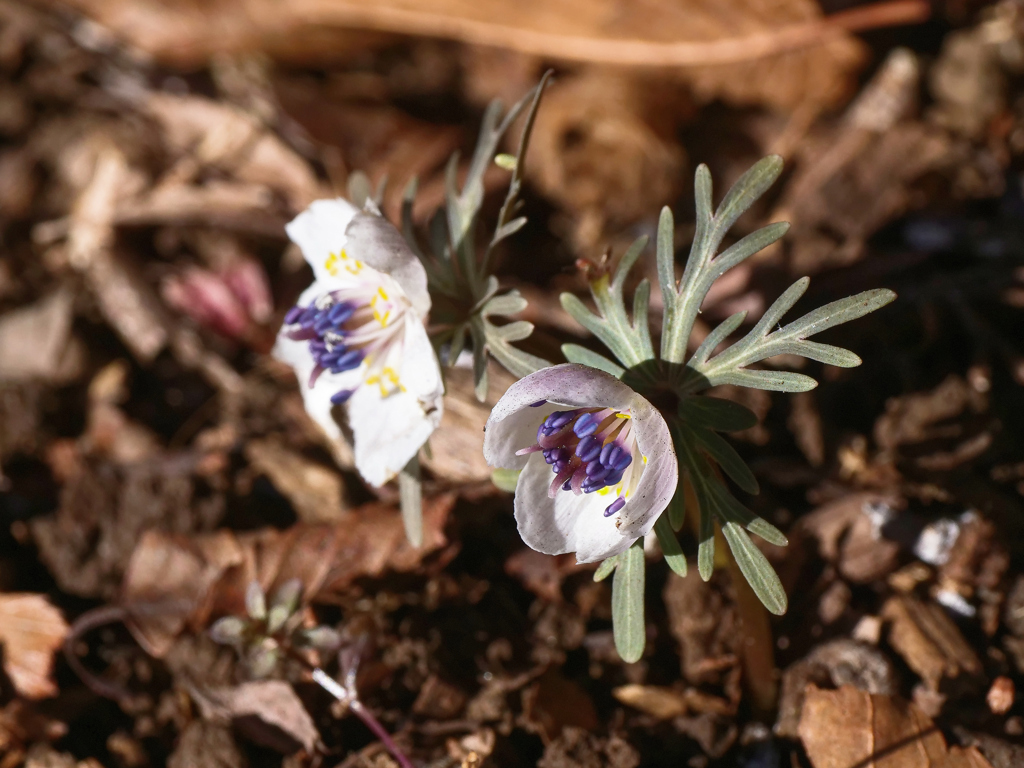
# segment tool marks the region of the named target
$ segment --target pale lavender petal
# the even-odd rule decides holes
[[[647,534],[651,530],[659,515],[666,509],[676,490],[678,479],[678,463],[669,429],[660,412],[649,401],[634,392],[634,399],[630,407],[633,420],[633,428],[637,443],[646,463],[636,490],[631,494],[619,516],[620,522],[619,531],[623,535],[634,539]],[[642,460],[636,456],[635,461]]]
[[[431,306],[426,273],[422,264],[409,247],[401,233],[389,222],[381,216],[373,213],[360,212],[350,222],[346,231],[348,242],[347,250],[351,257],[362,261],[372,268],[388,275],[398,283],[421,320],[426,318]]]
[[[628,408],[636,392],[610,374],[583,365],[568,363],[542,369],[514,383],[499,400],[492,410],[485,429],[484,456],[489,465],[504,468],[519,469],[525,465],[525,457],[516,456],[516,451],[536,441],[536,429],[551,412],[568,408],[601,406],[624,410]],[[530,407],[542,400],[548,401],[544,406]]]
[[[584,563],[600,561],[625,551],[635,538],[625,538],[617,528],[615,517],[605,517],[603,513],[612,497],[596,493],[576,495],[570,492],[558,492],[553,499],[547,495],[552,473],[540,453],[531,454],[518,482],[515,497],[515,517],[520,535],[528,546],[541,553],[554,555],[575,552],[578,562]]]

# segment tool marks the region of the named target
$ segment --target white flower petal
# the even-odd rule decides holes
[[[347,230],[349,254],[377,270],[388,275],[398,283],[421,320],[426,318],[431,306],[426,273],[422,264],[409,247],[399,230],[380,215],[361,212],[354,217]]]
[[[548,496],[548,489],[553,478],[552,472],[540,453],[533,453],[518,480],[515,497],[515,517],[520,535],[528,546],[541,553],[554,555],[575,552],[579,563],[600,561],[625,551],[635,538],[625,538],[616,527],[616,516],[604,517],[604,510],[614,497],[596,493],[579,495],[566,491],[558,491],[553,499]]]
[[[403,388],[384,397],[379,386],[368,383],[361,383],[345,406],[354,440],[356,466],[363,478],[372,485],[380,486],[393,478],[419,450],[439,424],[443,410],[443,385],[440,369],[427,333],[417,317],[407,316],[402,358],[396,364],[399,384]]]
[[[421,319],[426,317],[431,307],[425,270],[398,230],[381,216],[361,211],[343,198],[315,201],[286,226],[287,234],[300,248],[313,270],[317,281],[330,290],[349,282],[349,277],[339,261],[343,250],[349,259],[361,262],[377,271],[390,276],[401,288]]]
[[[536,431],[543,419],[553,411],[570,408],[603,406],[625,411],[637,395],[630,387],[611,375],[587,366],[568,363],[545,368],[514,383],[493,408],[485,429],[484,456],[489,465],[504,468],[519,469],[526,465],[526,457],[514,455],[516,451],[536,442]],[[534,409],[529,405],[542,400],[550,401],[546,405]]]
[[[342,198],[317,200],[284,227],[290,239],[297,244],[313,270],[316,282],[321,284],[321,290],[330,290],[337,287],[338,279],[326,266],[332,253],[336,256],[348,246],[347,228],[360,210]]]
[[[660,412],[649,401],[634,392],[634,399],[629,408],[633,419],[633,430],[639,450],[646,461],[638,486],[629,497],[619,515],[620,521],[619,530],[621,534],[634,539],[647,534],[673,497],[678,483],[678,463],[669,429]]]

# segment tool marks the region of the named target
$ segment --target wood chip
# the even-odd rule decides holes
[[[942,680],[981,675],[982,669],[981,663],[971,646],[965,641],[960,631],[942,608],[934,603],[926,603],[909,596],[897,596],[891,598],[884,604],[881,615],[889,624],[888,641],[914,672],[918,674],[930,690],[938,691]]]

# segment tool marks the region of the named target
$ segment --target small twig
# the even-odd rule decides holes
[[[70,627],[64,642],[63,649],[67,663],[89,689],[98,695],[118,701],[122,701],[130,696],[129,691],[121,686],[104,680],[85,668],[75,652],[74,646],[83,635],[99,627],[124,621],[128,613],[122,606],[103,606],[88,611],[80,616]]]
[[[311,672],[313,680],[356,715],[376,736],[403,768],[414,768],[413,764],[404,754],[381,723],[375,717],[360,701],[354,688],[354,684],[348,687],[343,686],[317,666]],[[347,678],[355,675],[346,674],[346,683],[350,683]]]

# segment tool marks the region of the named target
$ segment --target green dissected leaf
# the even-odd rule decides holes
[[[400,505],[403,522],[407,538],[413,546],[420,547],[423,543],[422,488],[420,473],[419,458],[414,456],[399,474]]]
[[[678,413],[684,422],[690,422],[716,430],[728,432],[744,430],[756,426],[758,422],[757,416],[746,407],[734,401],[707,396],[693,396],[682,399]]]
[[[619,378],[625,373],[625,369],[600,354],[580,345],[568,343],[561,346],[562,353],[569,362],[581,364],[602,370]]]
[[[716,226],[726,230],[730,229],[739,217],[757,201],[779,177],[783,169],[783,159],[777,155],[771,155],[760,160],[740,177],[726,194],[714,216]],[[709,193],[710,191],[710,173],[708,175]]]
[[[726,523],[722,528],[722,532],[741,571],[755,593],[768,610],[776,615],[784,614],[787,607],[787,597],[778,576],[764,555],[750,539],[746,532],[735,523]]]
[[[619,556],[617,555],[603,561],[598,567],[593,575],[593,579],[596,583],[604,580],[613,573],[618,563]]]
[[[682,483],[683,474],[681,467],[680,476],[680,484],[667,509],[666,513],[672,529],[677,532],[681,530],[685,519],[686,509],[686,498]]]
[[[724,372],[709,378],[714,385],[723,384],[729,384],[772,391],[787,392],[791,393],[808,391],[817,387],[817,381],[811,377],[799,373],[778,371],[750,370],[740,368]]]
[[[739,487],[748,493],[756,495],[759,491],[758,482],[746,463],[731,444],[712,430],[704,428],[693,427],[692,434],[697,443],[722,469]]]
[[[687,573],[687,562],[667,514],[663,513],[656,522],[654,527],[664,558],[672,571],[681,577],[685,577]]]
[[[690,361],[691,366],[704,364],[718,346],[726,340],[745,320],[747,312],[741,311],[732,315],[722,322],[711,331],[694,353]]]
[[[623,660],[630,663],[638,661],[642,657],[646,640],[644,609],[645,566],[642,537],[619,556],[613,579],[612,599],[613,634],[617,651]]]

